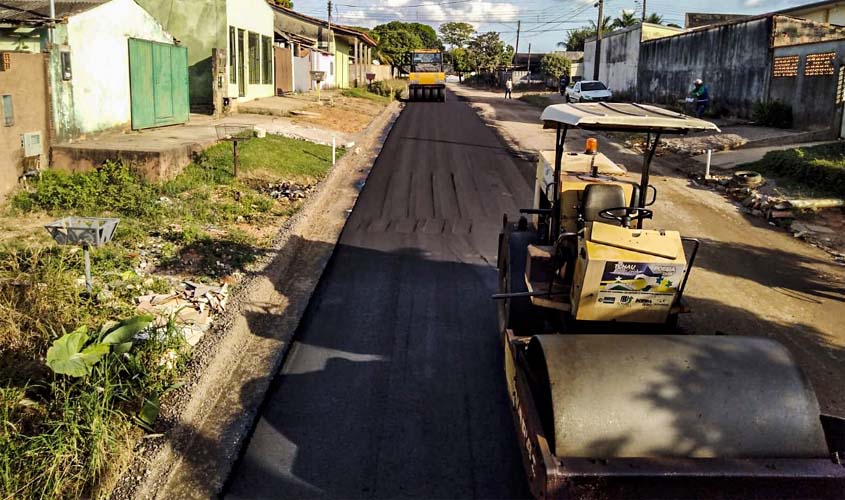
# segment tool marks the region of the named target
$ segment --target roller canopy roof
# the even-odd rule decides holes
[[[560,124],[588,130],[617,131],[637,131],[670,134],[685,134],[691,131],[720,131],[716,124],[653,106],[633,103],[578,103],[576,104],[561,104],[549,106],[543,111],[541,118],[546,128],[553,128]]]

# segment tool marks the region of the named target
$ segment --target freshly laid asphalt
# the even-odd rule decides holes
[[[503,212],[514,218],[519,208],[530,205],[532,192],[524,174],[532,168],[511,155],[471,108],[449,93],[446,103],[408,103],[390,134],[346,226],[331,263],[323,277],[245,451],[228,484],[226,498],[390,497],[449,498],[509,498],[529,496],[504,386],[503,353],[496,327],[495,305],[489,296],[495,291],[497,239]]]

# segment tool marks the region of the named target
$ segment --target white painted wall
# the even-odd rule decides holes
[[[816,8],[811,8],[803,10],[799,7],[791,11],[785,13],[792,16],[806,19],[818,22],[839,25],[845,25],[845,5],[832,5],[830,6],[823,6]]]
[[[602,40],[600,65],[599,70],[599,80],[605,83],[615,94],[633,99],[636,95],[639,59],[641,41],[670,36],[678,33],[683,30],[662,26],[647,24],[640,24],[606,35]],[[596,44],[595,40],[590,40],[585,45],[583,69],[583,79],[592,81],[594,74],[594,61]]]
[[[303,57],[293,57],[294,89],[295,92],[306,92],[310,90],[311,86],[310,76],[311,64],[310,58],[312,53]]]
[[[226,34],[228,39],[229,27],[230,26],[274,39],[274,12],[265,0],[227,0],[226,4],[227,16]],[[258,98],[271,96],[275,95],[274,76],[274,65],[271,63],[271,84],[249,84],[248,35],[244,45],[246,86],[245,97],[238,97],[239,102],[244,102]],[[229,83],[228,96],[239,96],[238,84]],[[259,50],[263,50],[263,45],[259,41]],[[270,57],[273,57],[271,49]],[[263,81],[263,74],[260,80]]]
[[[335,59],[334,55],[325,54],[317,51],[312,51],[312,69],[315,71],[325,71],[325,79],[320,86],[322,88],[333,88],[335,85],[335,69],[334,67]],[[316,89],[316,83],[314,85]]]
[[[132,0],[113,0],[105,4],[71,17],[67,23],[68,42],[71,52],[73,107],[75,125],[81,135],[109,129],[128,126],[131,120],[130,80],[129,73],[128,39],[136,38],[173,44],[173,39],[154,18]]]

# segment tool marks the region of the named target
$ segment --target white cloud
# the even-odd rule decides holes
[[[514,3],[501,3],[493,1],[479,0],[473,0],[463,3],[448,3],[441,0],[382,0],[378,5],[339,11],[336,20],[345,24],[353,24],[371,27],[394,20],[409,22],[417,21],[429,24],[437,28],[442,22],[457,21],[470,22],[477,30],[481,24],[489,22],[515,22],[519,17],[523,9]]]

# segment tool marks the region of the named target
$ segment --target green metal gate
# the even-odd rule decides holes
[[[187,48],[139,39],[129,39],[129,55],[131,98],[131,112],[132,130],[186,123],[189,117],[189,103],[188,90],[189,86]]]

